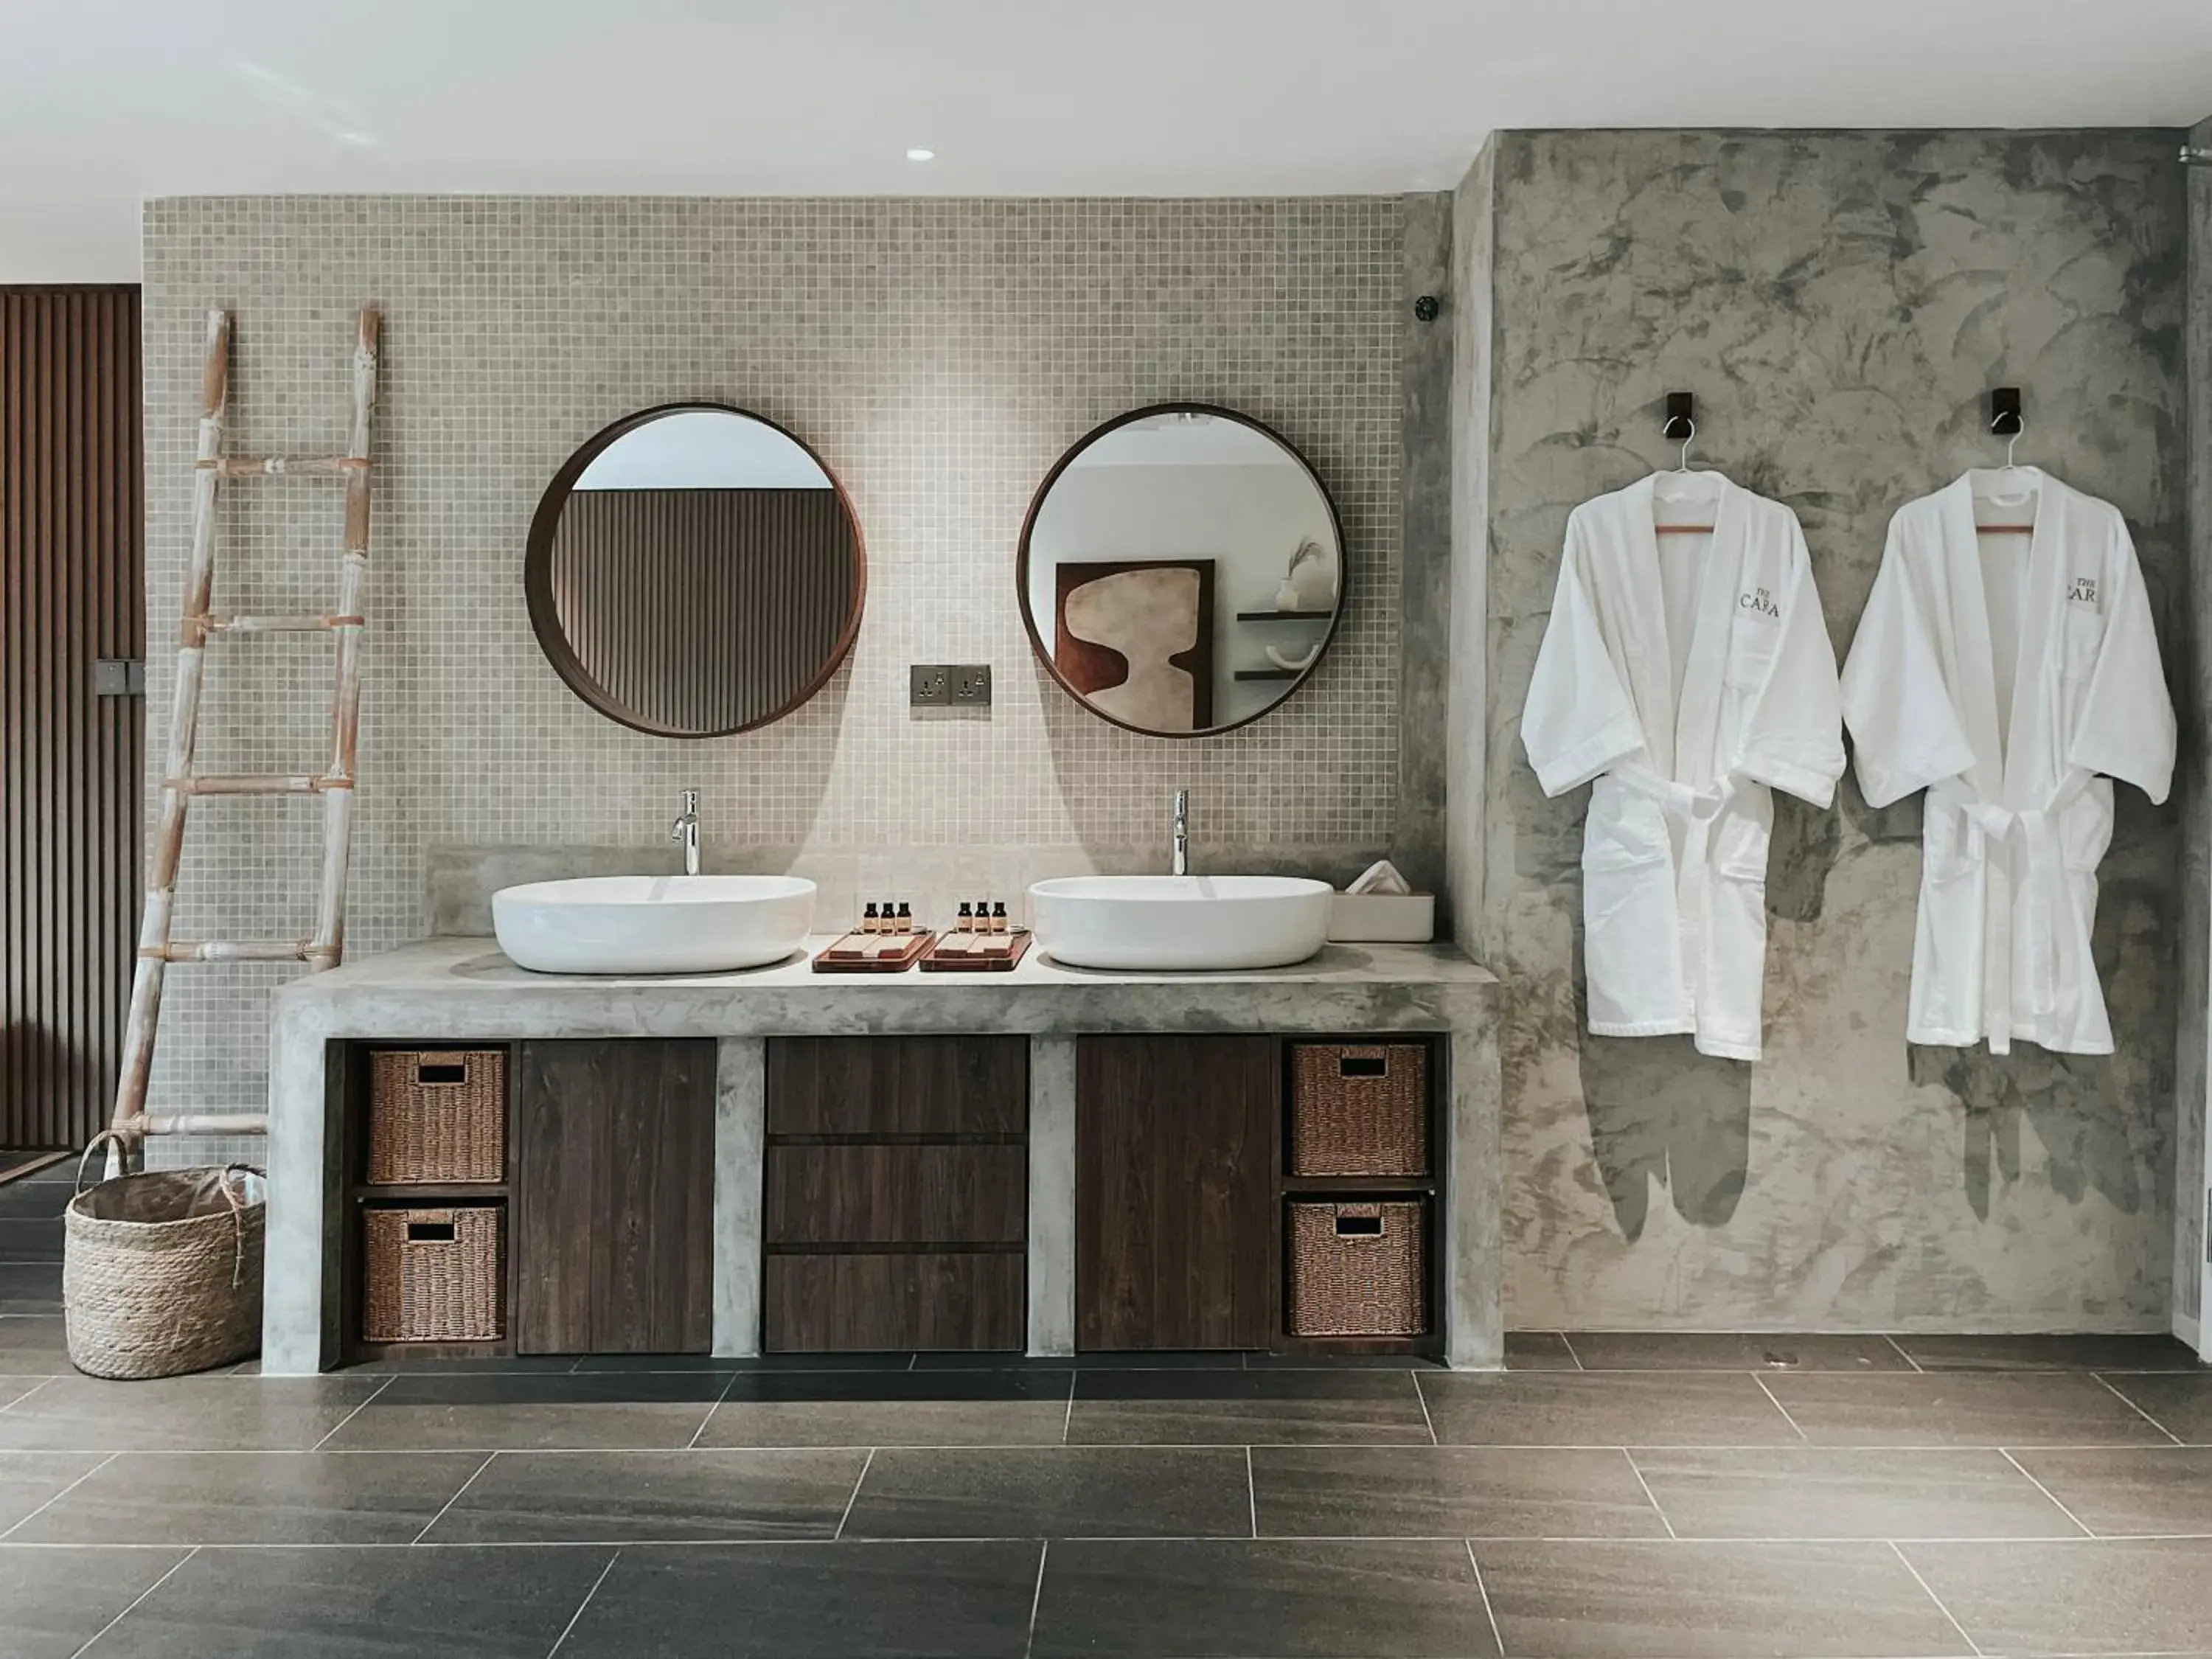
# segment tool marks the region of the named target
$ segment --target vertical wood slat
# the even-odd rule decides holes
[[[143,474],[140,437],[139,294],[135,286],[0,288],[0,1146],[52,1147],[80,1144],[100,1128],[117,1073],[138,899],[142,701],[94,696],[94,659],[143,656]]]

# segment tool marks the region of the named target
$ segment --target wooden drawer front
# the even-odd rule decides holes
[[[765,1267],[765,1346],[769,1352],[1019,1351],[1025,1346],[1025,1261],[1018,1253],[770,1255]]]
[[[779,1144],[767,1152],[766,1237],[768,1243],[1022,1243],[1026,1237],[1027,1182],[1025,1148],[1019,1145],[858,1145]]]
[[[1028,1117],[1027,1039],[1022,1036],[898,1036],[770,1038],[767,1045],[767,1132],[773,1135],[1002,1134],[1024,1133]]]

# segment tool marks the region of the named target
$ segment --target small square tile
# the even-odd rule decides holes
[[[1079,1373],[1066,1432],[1070,1444],[1164,1444],[1433,1443],[1419,1395],[1407,1370],[1384,1370],[1144,1371]]]
[[[1676,1533],[1684,1537],[1710,1539],[2065,1538],[2081,1536],[2081,1529],[2000,1451],[1778,1447],[1755,1449],[1633,1449],[1629,1455]]]
[[[1424,1447],[1311,1448],[1261,1446],[1251,1450],[1257,1530],[1261,1537],[1632,1537],[1664,1535],[1666,1528],[1625,1453],[1613,1449]]]
[[[1984,1545],[1917,1543],[1903,1546],[1905,1554],[1975,1643],[1985,1651],[2013,1656],[2212,1652],[2212,1539],[2179,1540],[2130,1540]]]
[[[1875,1543],[1771,1543],[1479,1541],[1473,1547],[1507,1653],[1525,1659],[1930,1659],[1973,1651],[1889,1546]]]
[[[1463,1542],[1364,1540],[1328,1541],[1055,1541],[1048,1547],[1038,1601],[1033,1653],[1040,1659],[1109,1654],[1130,1659],[1462,1659],[1497,1654],[1483,1598]]]
[[[404,1544],[413,1541],[483,1463],[477,1453],[125,1453],[107,1463],[9,1537],[9,1542],[206,1545],[270,1544]]]
[[[2029,1445],[2172,1443],[2157,1428],[2093,1376],[2064,1373],[1955,1372],[1856,1377],[1806,1374],[1773,1376],[1764,1380],[1789,1416],[1814,1443],[1838,1445],[2023,1447]]]
[[[679,1451],[500,1453],[484,1468],[424,1538],[429,1543],[700,1541],[833,1537],[852,1498],[868,1455],[860,1450],[797,1451]]]
[[[645,1546],[625,1548],[562,1646],[560,1659],[1021,1659],[1025,1653],[1042,1543],[992,1542]]]
[[[870,1464],[844,1525],[844,1538],[926,1538],[1125,1536],[1251,1536],[1251,1494],[1244,1453],[1227,1449],[1067,1447],[999,1449],[878,1450]]]

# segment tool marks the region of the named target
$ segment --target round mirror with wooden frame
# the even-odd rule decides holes
[[[598,433],[564,463],[542,498],[528,532],[525,591],[533,630],[550,665],[574,693],[608,718],[659,737],[707,738],[752,730],[789,714],[821,690],[849,652],[860,621],[866,584],[866,557],[858,521],[846,493],[811,447],[780,425],[738,408],[689,401],[639,410]]]
[[[1189,738],[1226,732],[1268,714],[1307,682],[1334,639],[1344,609],[1346,563],[1340,517],[1312,466],[1279,434],[1254,418],[1217,405],[1176,402],[1137,409],[1098,426],[1060,458],[1037,490],[1022,530],[1016,574],[1022,614],[1036,656],[1060,686],[1100,719],[1146,735]]]

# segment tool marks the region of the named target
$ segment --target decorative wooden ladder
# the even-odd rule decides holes
[[[300,960],[313,972],[335,966],[341,958],[353,813],[363,622],[361,607],[368,559],[371,495],[370,421],[377,389],[380,315],[368,307],[360,310],[353,357],[350,441],[343,455],[243,457],[224,455],[231,319],[222,309],[209,312],[193,490],[191,548],[180,629],[161,813],[148,885],[112,1127],[131,1153],[149,1133],[259,1133],[266,1129],[266,1113],[147,1113],[145,1103],[166,969],[172,963]],[[321,795],[324,805],[323,856],[315,932],[305,939],[178,942],[170,938],[173,902],[189,805],[196,795]],[[326,631],[335,635],[335,675],[328,767],[319,774],[301,775],[202,775],[193,771],[205,648],[210,641],[234,635]],[[224,479],[300,475],[341,477],[346,485],[343,544],[337,609],[330,615],[219,615],[212,612],[219,483]],[[111,1173],[118,1163],[111,1141]]]

